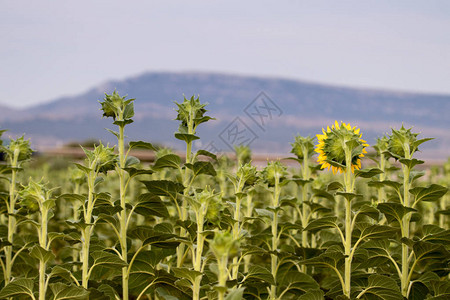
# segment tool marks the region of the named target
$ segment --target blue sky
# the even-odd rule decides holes
[[[59,96],[77,94],[111,79],[121,79],[148,71],[208,71],[290,78],[339,85],[450,94],[450,0],[407,1],[380,0],[376,1],[298,1],[294,0],[278,1],[180,1],[47,1],[19,1],[1,0],[0,5],[0,104],[18,107],[23,107],[54,99]]]

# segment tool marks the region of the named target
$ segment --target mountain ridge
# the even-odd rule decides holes
[[[340,120],[360,126],[372,141],[376,137],[390,131],[390,127],[399,127],[403,123],[407,126],[414,126],[425,134],[432,134],[438,138],[427,147],[427,155],[444,157],[449,155],[450,137],[448,130],[450,123],[444,112],[450,110],[450,95],[345,87],[289,79],[202,72],[148,72],[121,80],[108,81],[77,95],[61,97],[49,102],[18,111],[11,110],[7,113],[0,113],[0,128],[10,128],[12,133],[19,134],[25,132],[33,138],[33,143],[44,139],[63,142],[94,137],[109,139],[103,128],[113,128],[109,120],[101,119],[99,100],[103,99],[105,92],[110,93],[115,89],[122,95],[128,94],[130,98],[135,98],[136,122],[130,126],[130,138],[138,138],[163,142],[175,147],[181,146],[173,139],[173,133],[177,128],[173,101],[183,101],[183,93],[187,97],[200,95],[201,102],[209,102],[208,108],[210,116],[217,117],[216,121],[207,124],[200,131],[203,142],[199,143],[199,147],[204,146],[207,140],[216,140],[224,144],[219,134],[237,117],[252,130],[258,138],[252,145],[257,149],[268,151],[287,151],[294,134],[311,135],[315,134],[335,120]],[[249,112],[249,107],[258,101],[261,92],[265,92],[267,99],[279,107],[282,117],[271,119],[266,128],[261,128]],[[221,148],[229,148],[226,142]]]

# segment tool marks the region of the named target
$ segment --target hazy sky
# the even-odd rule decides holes
[[[180,1],[50,1],[46,0],[34,1],[0,0],[0,104],[21,107],[53,99],[59,96],[79,93],[110,79],[121,79],[148,71],[208,71],[282,77],[342,85],[443,93],[450,94],[450,0],[417,0],[337,1],[333,0],[249,1]]]

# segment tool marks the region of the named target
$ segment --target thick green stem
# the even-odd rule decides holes
[[[351,256],[350,258],[351,247],[351,201],[347,200],[345,200],[346,206],[345,229],[345,257],[346,255],[345,261],[345,265],[344,284],[345,282],[344,294],[348,297],[350,297],[351,277]]]
[[[188,188],[190,179],[190,169],[186,167],[184,171],[183,182],[185,187],[183,200],[182,202],[180,219],[183,221],[187,220],[187,205],[186,196],[188,196],[190,192]],[[185,250],[185,244],[181,242],[177,248],[177,268],[182,266]],[[185,164],[191,163],[192,142],[188,141],[190,142],[186,142],[186,157]],[[192,114],[189,119],[188,126],[188,134],[194,134]],[[180,230],[180,237],[185,237],[186,233],[185,229],[181,227]]]
[[[40,245],[43,249],[48,250],[47,239],[47,225],[48,211],[46,210],[41,206],[41,225],[39,237],[40,239]],[[39,264],[39,300],[45,300],[46,290],[46,276],[45,272],[46,268],[46,264],[44,261],[40,261]]]
[[[72,256],[72,260],[74,263],[74,268],[73,266],[74,271],[78,271],[78,267],[76,263],[77,262],[80,260],[79,253],[80,253],[79,249],[78,244],[74,245],[73,244]],[[78,221],[80,216],[79,215],[79,207],[74,204],[73,209],[73,219],[74,221]],[[80,194],[80,185],[78,184],[76,184],[74,188],[74,194]]]
[[[380,155],[380,170],[384,172],[380,174],[380,181],[384,181],[386,178],[385,170],[386,166],[386,161],[385,156],[382,152]],[[385,201],[385,193],[383,188],[379,188],[378,191],[378,203],[386,202]]]
[[[279,204],[280,189],[279,184],[279,178],[275,176],[275,185],[274,190],[273,201],[272,205],[275,210],[273,214],[272,227],[271,229],[272,233],[272,246],[270,251],[277,252],[278,248],[278,213],[276,210]],[[271,254],[271,269],[272,275],[276,278],[278,259],[277,254]],[[270,291],[270,299],[276,299],[276,285],[272,285]]]
[[[351,290],[351,267],[352,259],[350,255],[351,251],[351,242],[352,234],[351,221],[352,217],[351,206],[351,200],[344,199],[345,203],[345,243],[344,247],[345,253],[344,280],[344,285],[343,289],[344,295],[350,298]],[[346,145],[344,146],[346,159],[345,178],[345,187],[346,193],[353,193],[353,184],[354,178],[352,173],[351,164],[352,162],[351,151]]]
[[[11,174],[11,180],[9,190],[9,195],[8,218],[8,242],[13,244],[13,238],[15,233],[16,227],[16,220],[13,215],[15,211],[16,197],[16,180],[18,163],[18,159],[20,152],[16,149],[11,160],[12,173]],[[5,286],[10,282],[12,275],[12,246],[5,246],[5,275],[4,273],[5,280]]]
[[[402,246],[402,266],[401,287],[402,293],[404,297],[407,297],[409,282],[408,277],[409,269],[409,265],[408,261],[409,253],[408,246],[403,243]],[[408,166],[402,164],[403,168],[403,175],[404,179],[403,188],[404,188],[403,195],[403,204],[406,208],[410,206],[409,199],[410,199],[409,195],[410,183],[409,179],[410,175],[410,170]],[[410,215],[408,214],[403,216],[402,223],[402,237],[409,238],[410,224]],[[410,159],[409,151],[405,151],[405,158]]]
[[[91,233],[91,227],[92,227],[91,223],[94,198],[94,185],[96,174],[94,171],[91,171],[88,176],[88,197],[87,206],[84,210],[84,220],[86,224],[90,224],[83,229],[82,234],[82,286],[87,289],[88,288],[89,272],[89,253]],[[93,163],[92,169],[95,165]]]
[[[443,212],[445,210],[447,205],[446,204],[448,199],[448,195],[445,195],[440,201],[440,208]],[[447,229],[445,222],[446,215],[444,214],[440,214],[439,219],[439,226],[442,228]]]
[[[40,261],[39,264],[39,300],[45,300],[46,289],[45,288],[45,274],[46,264],[42,261]]]
[[[205,237],[204,239],[203,231],[204,217],[207,208],[203,208],[203,204],[199,211],[196,215],[197,219],[197,246],[194,250],[193,254],[194,262],[194,270],[200,272],[202,271],[202,256]],[[193,288],[193,300],[199,300],[200,294],[200,284],[202,279],[202,275],[200,275],[195,278]]]
[[[307,200],[307,195],[309,186],[306,182],[302,188],[302,226],[304,229],[307,225],[307,219],[308,215],[307,211],[307,207],[305,203]],[[306,147],[303,147],[303,152],[304,154],[302,170],[303,180],[310,180],[309,159]],[[308,247],[308,235],[307,231],[303,231],[302,234],[302,247]]]
[[[218,268],[219,272],[218,285],[221,287],[226,287],[226,283],[228,275],[227,267],[228,257],[227,255],[223,255],[218,262]],[[223,300],[225,295],[225,290],[220,289],[218,292],[218,298],[219,300]]]
[[[122,259],[127,263],[127,255],[128,251],[127,246],[127,220],[128,218],[126,209],[125,188],[126,182],[125,173],[124,169],[126,160],[124,148],[124,126],[119,126],[118,150],[119,152],[119,169],[118,167],[120,190],[120,201],[122,210],[120,213],[120,234],[121,242],[120,240]],[[122,299],[128,300],[128,267],[122,267]]]
[[[247,198],[246,217],[249,218],[252,216],[253,206],[253,205],[252,201],[253,197],[251,193],[248,193]],[[246,255],[244,258],[244,274],[248,272],[251,260],[251,255]]]
[[[235,222],[233,228],[233,237],[236,241],[240,238],[241,232],[241,203],[242,199],[241,196],[236,196],[236,204],[234,214],[234,218]],[[237,256],[233,258],[233,262],[231,279],[236,279],[238,278],[239,266],[238,262],[239,258]],[[241,193],[243,188],[242,178],[240,178],[240,180],[236,189],[235,190],[235,194]]]
[[[82,235],[83,239],[82,248],[82,286],[87,289],[88,288],[88,284],[89,276],[88,278],[89,266],[89,257],[90,237],[90,232],[89,227],[91,226],[87,226],[84,230]]]

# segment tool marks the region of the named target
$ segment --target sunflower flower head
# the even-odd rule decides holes
[[[384,136],[380,138],[377,138],[376,144],[373,146],[376,151],[378,155],[381,155],[383,152],[388,151],[389,138],[386,136]]]
[[[318,143],[315,150],[319,155],[317,160],[323,170],[325,168],[331,169],[335,175],[338,172],[344,172],[347,166],[346,163],[346,153],[351,157],[351,171],[357,170],[361,168],[361,162],[360,160],[366,152],[365,148],[369,146],[365,140],[361,139],[360,128],[352,127],[348,124],[342,122],[339,124],[336,120],[334,125],[322,130],[324,134],[317,134]]]

